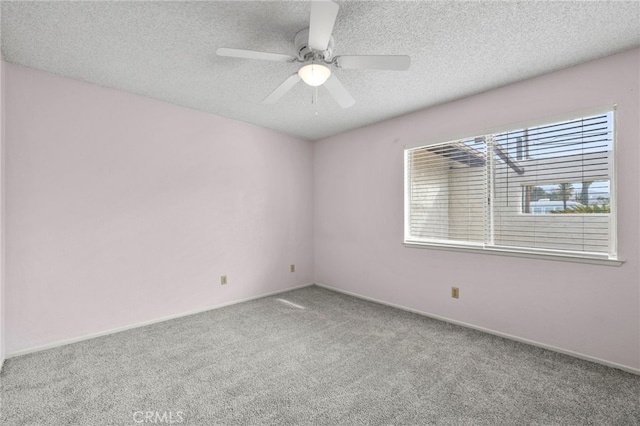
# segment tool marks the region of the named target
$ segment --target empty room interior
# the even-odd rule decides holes
[[[636,1],[476,1],[320,1],[1,1],[0,418],[1,425],[125,425],[148,424],[233,425],[640,425],[640,4]]]

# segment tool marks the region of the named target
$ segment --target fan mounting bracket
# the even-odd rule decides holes
[[[305,62],[310,60],[319,59],[331,64],[334,50],[334,39],[331,35],[326,51],[318,51],[313,49],[308,46],[309,32],[309,28],[305,28],[297,33],[294,38],[294,45],[296,50],[298,61]]]

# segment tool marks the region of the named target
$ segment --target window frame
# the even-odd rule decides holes
[[[617,160],[617,106],[616,104],[581,110],[554,116],[505,125],[478,132],[469,132],[453,137],[427,143],[422,142],[404,146],[403,155],[404,214],[403,239],[403,246],[409,248],[421,248],[517,257],[606,265],[611,266],[621,266],[625,261],[620,259],[617,247],[617,174],[616,166]],[[612,159],[609,165],[611,209],[609,228],[609,243],[613,251],[609,254],[594,254],[564,250],[536,248],[531,249],[505,246],[497,246],[485,243],[479,243],[448,241],[420,241],[410,238],[410,217],[411,213],[409,191],[409,157],[408,152],[412,149],[442,144],[459,140],[491,136],[497,134],[559,122],[573,120],[583,117],[611,113],[613,126],[612,139]],[[492,214],[490,209],[488,215]]]

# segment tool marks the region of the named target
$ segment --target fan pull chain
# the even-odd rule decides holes
[[[315,107],[315,117],[319,116],[318,115],[317,105],[317,101],[318,89],[316,85],[312,90],[312,105],[316,106]]]

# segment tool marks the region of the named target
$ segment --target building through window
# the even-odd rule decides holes
[[[407,149],[405,161],[405,184],[406,204],[405,243],[446,245],[473,248],[616,259],[613,156],[614,144],[613,111],[604,113],[499,133]]]

